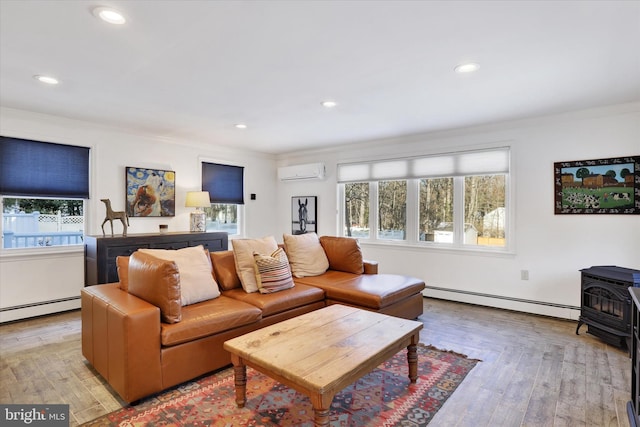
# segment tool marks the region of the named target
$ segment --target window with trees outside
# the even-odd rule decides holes
[[[341,218],[343,235],[370,241],[403,243],[436,247],[462,247],[492,250],[506,250],[508,246],[508,212],[509,148],[462,152],[430,156],[362,163],[338,164],[338,176],[341,198]]]
[[[89,198],[89,147],[83,147],[13,138],[0,136],[0,186],[2,249],[31,248],[58,246],[82,245],[84,234],[84,201]]]

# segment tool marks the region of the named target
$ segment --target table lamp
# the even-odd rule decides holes
[[[212,205],[211,204],[210,197],[208,191],[194,191],[192,192],[187,192],[186,198],[185,207],[196,207],[195,211],[191,212],[190,217],[190,232],[202,232],[206,231],[206,216],[204,212],[199,209]]]

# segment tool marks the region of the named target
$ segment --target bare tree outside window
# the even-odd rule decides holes
[[[477,245],[486,246],[505,246],[505,175],[487,175],[485,176],[469,176],[465,177],[465,209],[464,214],[465,220],[465,224],[471,224],[477,231]]]
[[[378,184],[378,238],[382,239],[397,240],[406,240],[406,214],[407,184],[406,180],[397,181],[380,181]]]
[[[436,233],[440,237],[445,235],[439,231],[450,228],[451,239],[446,239],[453,242],[453,178],[435,178],[433,179],[421,179],[419,190],[419,241],[436,241]]]
[[[370,234],[369,221],[369,183],[365,182],[359,183],[351,183],[345,184],[345,227],[344,232],[346,236],[364,238],[369,238]]]
[[[230,235],[235,235],[239,234],[238,227],[238,205],[234,204],[218,204],[214,203],[209,207],[205,207],[204,211],[206,215],[206,231],[219,231],[226,232]]]

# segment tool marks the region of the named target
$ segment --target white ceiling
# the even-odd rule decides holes
[[[447,129],[640,100],[640,1],[172,1],[0,0],[0,106],[80,119],[170,139],[280,153],[399,135]],[[98,5],[116,7],[129,19],[125,26],[112,26],[93,17],[91,10]],[[478,72],[464,76],[453,72],[455,65],[469,60],[481,64]],[[36,74],[52,74],[61,80],[59,85],[48,88],[31,77]],[[328,110],[319,105],[324,99],[336,99],[338,107]],[[247,130],[234,129],[235,122],[249,125]]]

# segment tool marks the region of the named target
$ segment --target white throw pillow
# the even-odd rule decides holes
[[[254,253],[271,254],[278,248],[277,242],[273,236],[268,236],[261,239],[235,239],[231,240],[236,266],[237,273],[242,285],[243,289],[248,293],[258,292],[258,285],[256,280],[255,269]]]
[[[202,245],[193,247],[189,247],[176,250],[154,249],[139,249],[140,252],[146,253],[161,259],[174,261],[178,268],[180,277],[181,295],[181,300],[182,306],[184,306],[216,298],[221,295],[217,284],[213,278],[211,261]]]
[[[293,276],[297,277],[316,276],[325,273],[329,266],[329,262],[327,257],[316,233],[308,233],[297,235],[283,235],[285,248],[290,263]]]

